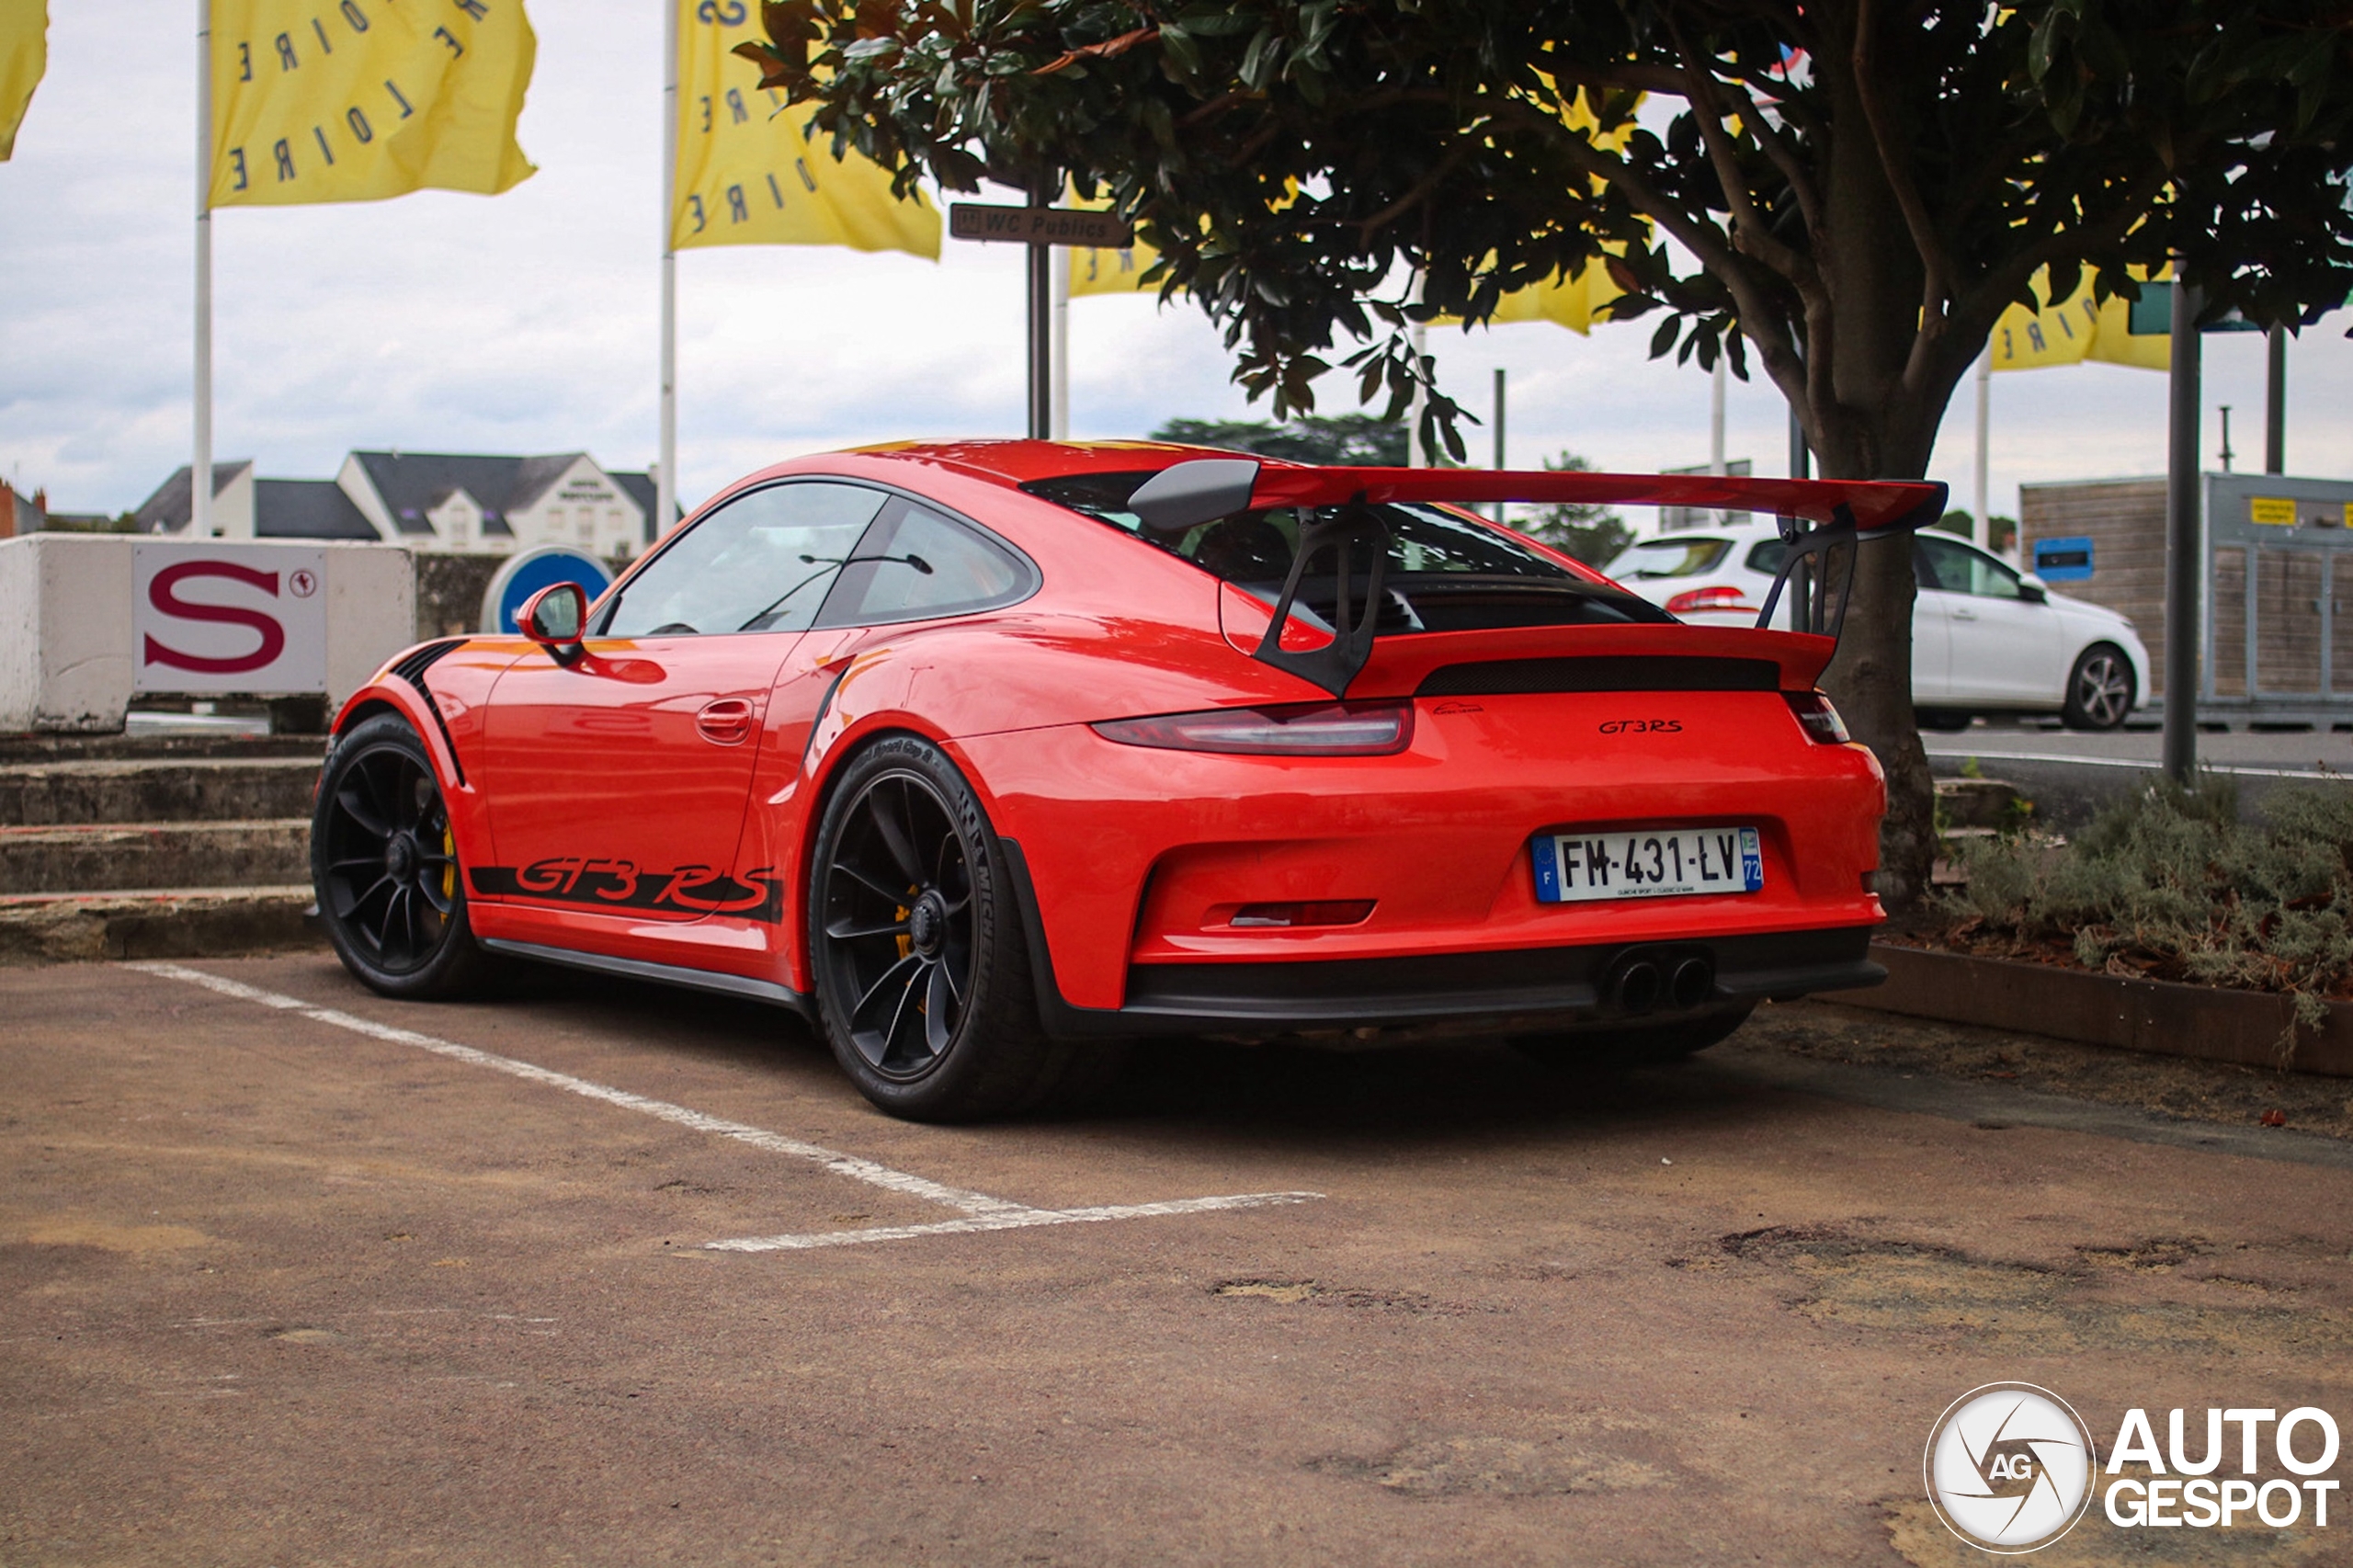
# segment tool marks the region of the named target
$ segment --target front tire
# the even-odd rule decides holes
[[[1665,1023],[1573,1030],[1563,1033],[1514,1038],[1510,1042],[1514,1050],[1542,1066],[1555,1070],[1622,1068],[1669,1064],[1683,1060],[1730,1037],[1751,1016],[1753,1003],[1724,1011]]]
[[[313,880],[320,917],[342,962],[364,985],[391,997],[429,999],[459,995],[473,988],[491,965],[471,933],[464,887],[448,811],[429,755],[414,730],[396,714],[381,714],[354,727],[335,744],[323,769],[311,835]]]
[[[878,741],[845,764],[820,824],[808,900],[809,942],[822,1029],[838,1062],[870,1101],[891,1115],[927,1121],[972,1121],[1029,1108],[1075,1077],[1073,1057],[1088,1047],[1052,1041],[1041,1030],[1020,915],[1003,849],[975,794],[944,752],[918,737],[899,734]]]
[[[2062,718],[2068,729],[2098,733],[2120,728],[2132,709],[2137,693],[2133,666],[2122,650],[2109,643],[2095,643],[2079,655],[2069,676]]]

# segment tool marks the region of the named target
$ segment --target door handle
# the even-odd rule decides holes
[[[753,703],[738,697],[714,699],[699,710],[695,721],[698,731],[708,741],[723,745],[740,744],[750,737],[753,720]]]
[[[1968,620],[1974,620],[1978,619],[1973,611],[1966,608],[1956,607],[1951,612],[1952,618],[1956,619]]]

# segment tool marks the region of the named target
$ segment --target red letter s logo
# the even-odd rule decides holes
[[[199,560],[178,563],[158,572],[150,585],[150,604],[164,615],[183,619],[246,626],[260,637],[259,647],[249,654],[232,657],[210,657],[186,653],[163,645],[151,635],[145,639],[142,658],[147,664],[216,675],[239,674],[264,668],[277,660],[285,648],[285,632],[277,620],[263,611],[244,608],[194,603],[179,598],[173,590],[189,577],[216,576],[241,582],[277,598],[278,591],[278,574],[225,562]]]

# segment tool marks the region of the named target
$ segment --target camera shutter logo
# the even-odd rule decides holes
[[[2090,1432],[2077,1414],[2054,1393],[2032,1384],[2004,1382],[1971,1390],[1944,1412],[1930,1433],[1923,1463],[1927,1493],[1940,1520],[1963,1540],[1990,1553],[2018,1554],[2034,1551],[2062,1538],[2082,1518],[2093,1497],[2097,1456]]]

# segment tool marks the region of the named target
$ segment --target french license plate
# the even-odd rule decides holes
[[[1531,843],[1538,900],[1548,903],[1715,893],[1752,893],[1762,890],[1764,881],[1759,833],[1754,827],[1711,827],[1693,829],[1640,829],[1540,835]]]

